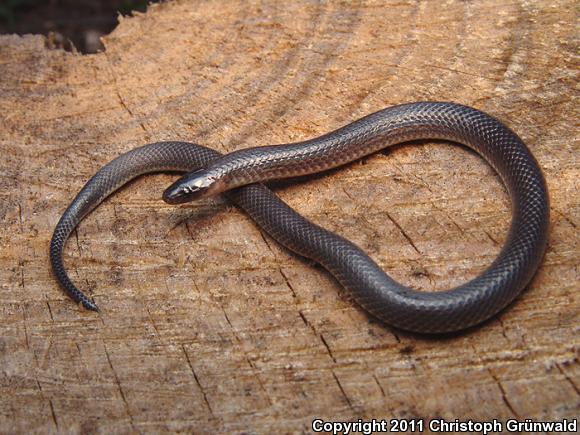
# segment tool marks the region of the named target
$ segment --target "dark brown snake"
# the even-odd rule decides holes
[[[63,266],[62,255],[67,238],[79,222],[109,195],[135,177],[147,173],[163,171],[191,171],[165,191],[163,198],[168,203],[180,203],[226,191],[228,198],[244,210],[273,238],[291,250],[321,264],[349,291],[360,305],[384,322],[406,330],[429,333],[457,331],[479,323],[496,314],[512,301],[530,281],[542,259],[546,243],[549,219],[548,193],[543,175],[534,157],[517,135],[496,119],[476,109],[452,103],[420,102],[386,108],[318,138],[298,143],[244,149],[225,155],[199,145],[181,142],[162,142],[146,145],[123,154],[106,165],[89,180],[60,219],[51,241],[50,252],[52,267],[58,281],[71,298],[94,311],[97,305],[72,284]],[[443,139],[466,145],[484,158],[499,174],[511,198],[512,220],[507,240],[494,262],[476,278],[453,289],[437,292],[417,291],[395,282],[363,252],[352,243],[315,225],[299,215],[259,182],[314,173],[345,164],[391,145],[421,139]]]

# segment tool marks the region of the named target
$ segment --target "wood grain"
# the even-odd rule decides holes
[[[106,52],[84,56],[46,48],[43,36],[0,36],[0,214],[2,218],[0,271],[0,433],[103,432],[309,432],[313,418],[344,420],[363,418],[557,419],[577,417],[580,406],[578,353],[579,265],[578,65],[574,1],[401,1],[381,2],[172,1],[149,7],[148,13],[120,19],[118,27],[104,39]],[[48,243],[56,222],[77,191],[99,167],[121,153],[147,142],[170,139],[195,141],[225,152],[249,146],[295,141],[319,135],[385,106],[417,100],[449,100],[471,105],[501,118],[525,139],[545,171],[551,195],[551,234],[544,262],[528,290],[510,308],[482,326],[459,335],[433,339],[401,332],[374,321],[355,305],[324,270],[278,246],[239,211],[220,198],[176,208],[162,203],[160,193],[174,177],[162,175],[140,179],[113,197],[83,222],[68,244],[65,261],[75,282],[94,297],[102,312],[83,311],[63,294],[48,269]],[[359,244],[395,279],[426,291],[445,289],[473,277],[497,256],[509,224],[509,201],[498,178],[477,155],[449,143],[399,146],[319,178],[277,185],[278,194],[305,216]]]

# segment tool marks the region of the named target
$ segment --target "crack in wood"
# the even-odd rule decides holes
[[[559,210],[555,208],[552,209],[558,214],[575,229],[577,228],[577,225],[573,222],[574,221],[570,218],[565,214]]]
[[[326,341],[322,333],[318,335],[320,339],[334,363],[337,363],[337,361],[332,352],[330,347]]]
[[[18,212],[18,219],[21,233],[22,233],[24,229],[23,225],[22,210],[20,203],[17,204]]]
[[[79,258],[82,257],[82,252],[79,240],[78,227],[75,227],[74,232],[76,243],[77,248],[79,253]]]
[[[313,326],[308,322],[305,316],[301,310],[298,311],[299,315],[306,326],[308,326],[316,335],[316,331],[315,331]]]
[[[21,286],[23,291],[25,290],[25,286],[24,267],[24,260],[22,259],[20,259],[18,265],[19,263],[20,273],[20,286]]]
[[[414,243],[410,237],[403,229],[399,223],[393,219],[391,215],[387,212],[386,211],[386,215],[391,222],[397,227],[400,232],[408,242],[418,254],[422,254],[421,253]]]
[[[59,426],[57,418],[57,415],[55,411],[53,402],[51,398],[47,398],[45,395],[37,376],[37,373],[35,371],[35,379],[37,387],[43,400],[47,401],[49,405],[51,412],[52,420],[57,430],[58,430]]]
[[[120,104],[126,111],[130,116],[132,118],[136,118],[132,111],[126,103],[121,95],[118,83],[117,77],[112,64],[106,50],[103,53],[110,70],[114,85],[115,92],[117,97]],[[140,126],[145,133],[149,133],[148,132],[143,122],[139,121],[138,122]]]
[[[57,429],[57,431],[59,427],[57,417],[52,399],[48,399],[49,404],[51,411],[52,418],[54,422]]]
[[[103,346],[108,363],[112,371],[114,379],[125,407],[126,412],[130,422],[131,427],[135,430],[137,430],[134,424],[134,420],[131,412],[130,407],[128,402],[116,371],[115,370],[110,357],[107,347],[105,343],[103,343]]]
[[[237,332],[237,329],[233,325],[227,314],[227,312],[223,306],[222,309],[224,316],[232,331],[235,338],[238,343],[247,363],[252,370],[252,375],[256,378],[261,389],[265,395],[269,405],[272,406],[273,404],[272,400],[262,380],[257,372],[256,368],[250,359],[248,354],[244,348],[244,344]]]
[[[331,370],[332,375],[336,382],[342,394],[348,405],[351,410],[355,411],[350,399],[346,393],[334,370]]]
[[[383,388],[375,374],[372,375],[372,376],[375,382],[379,388],[383,397],[386,397],[386,394]]]
[[[510,341],[506,333],[506,329],[503,321],[501,317],[501,314],[498,314],[496,318],[499,324],[500,324],[502,336],[508,341]]]
[[[498,377],[494,373],[491,368],[488,368],[488,372],[498,387],[501,393],[501,397],[503,402],[512,414],[514,416],[519,420],[522,420],[521,416],[516,411],[511,403],[508,398],[507,393]]]
[[[181,345],[182,349],[186,358],[187,362],[195,381],[202,394],[205,403],[212,417],[214,418],[216,417],[210,404],[205,390],[200,381],[194,369],[188,353],[187,352],[184,345]]]
[[[397,343],[401,343],[401,340],[399,336],[396,331],[392,328],[391,327],[392,331],[391,332],[395,339],[396,339]]]
[[[576,395],[580,396],[580,390],[573,380],[572,380],[562,368],[560,364],[561,363],[557,363],[555,364],[557,368],[567,381],[572,387],[576,393]]]
[[[285,273],[283,271],[281,267],[277,270],[279,270],[279,272],[284,279],[287,286],[290,289],[294,299],[297,300],[297,296],[296,292],[294,288],[291,284],[289,279]]]
[[[488,238],[492,241],[494,245],[499,246],[500,244],[495,238],[491,236],[491,235],[487,230],[483,229],[482,231],[485,233]]]
[[[162,339],[161,334],[160,334],[156,324],[145,301],[142,301],[142,304],[147,314],[153,328],[154,329],[157,336],[161,341]]]

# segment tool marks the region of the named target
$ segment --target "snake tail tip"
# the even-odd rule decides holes
[[[90,301],[83,301],[82,304],[86,309],[92,311],[97,312],[101,311],[100,310],[96,304],[94,302]]]

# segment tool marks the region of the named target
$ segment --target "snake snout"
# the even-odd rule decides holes
[[[166,203],[173,204],[179,204],[192,201],[213,195],[216,185],[216,178],[203,169],[201,169],[187,174],[180,178],[164,191],[163,195],[163,199]]]

